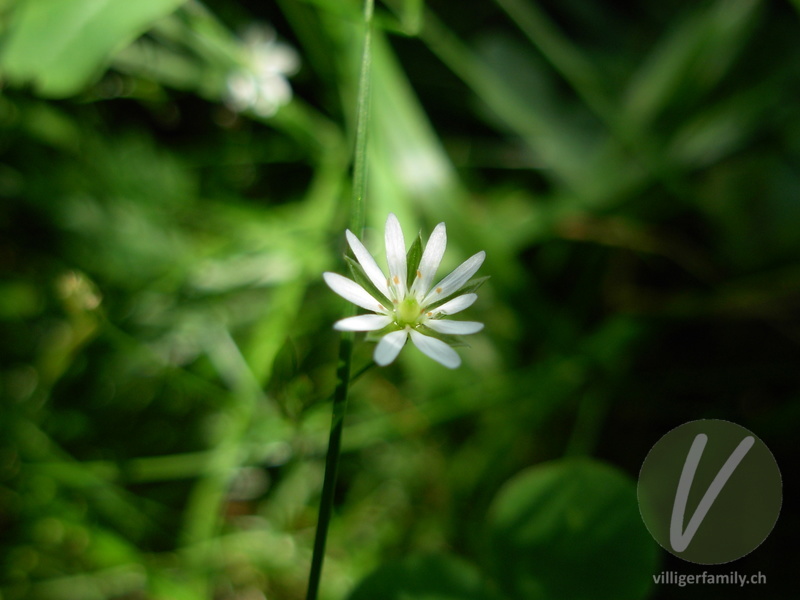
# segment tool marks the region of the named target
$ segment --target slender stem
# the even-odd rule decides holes
[[[317,527],[316,531],[306,600],[317,600],[323,565],[328,528],[331,520],[343,429],[347,405],[354,334],[346,331],[341,338],[337,371],[337,384],[333,399],[331,426]],[[371,52],[371,30],[374,0],[365,0],[364,11],[366,24],[358,88],[356,130],[353,173],[353,188],[350,229],[358,235],[363,232],[365,220],[367,126],[369,113],[369,91]],[[354,306],[347,312],[354,315]]]
[[[350,229],[358,235],[362,235],[365,224],[365,199],[367,186],[366,165],[367,167],[366,153],[369,110],[372,24],[373,6],[374,0],[365,0],[364,8],[366,29],[364,38],[358,90],[356,132],[354,154],[353,179],[353,192],[352,196]]]
[[[307,600],[316,600],[322,571],[328,528],[332,513],[335,487],[341,448],[342,435],[347,403],[353,334],[343,334],[340,346],[340,360],[337,371],[337,386],[334,394],[331,427],[326,460],[321,500],[312,558],[307,595]]]

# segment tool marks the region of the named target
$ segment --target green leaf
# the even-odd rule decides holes
[[[154,21],[169,14],[186,0],[138,0],[131,2],[124,0],[38,0],[19,3],[11,15],[0,65],[1,76],[16,85],[32,84],[41,96],[60,98],[76,94],[97,74],[112,54],[125,46],[147,30]]]
[[[704,3],[681,21],[676,20],[670,29],[656,44],[650,55],[642,58],[639,70],[633,77],[626,93],[625,110],[627,118],[637,123],[641,127],[666,109],[679,98],[685,102],[688,97],[705,93],[716,88],[716,84],[728,71],[736,56],[744,46],[744,42],[753,29],[761,3],[756,0],[718,0],[713,3]]]
[[[421,259],[423,251],[422,238],[420,233],[417,237],[407,252],[407,286],[410,289],[415,279]]]
[[[488,592],[480,574],[473,566],[457,558],[446,555],[419,555],[382,566],[362,580],[347,600],[492,600],[499,598]]]
[[[588,459],[555,461],[526,470],[511,479],[498,494],[491,509],[489,523],[491,542],[490,565],[497,581],[510,597],[531,600],[636,600],[647,596],[656,564],[656,546],[642,522],[637,505],[635,485],[627,475],[604,463]]]

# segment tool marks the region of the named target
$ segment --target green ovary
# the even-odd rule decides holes
[[[396,321],[398,325],[414,325],[418,322],[421,312],[420,305],[414,297],[404,299],[395,306]]]

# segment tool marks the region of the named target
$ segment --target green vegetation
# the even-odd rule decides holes
[[[696,569],[658,550],[640,520],[634,482],[648,449],[670,428],[698,418],[724,418],[750,428],[771,448],[784,472],[786,499],[798,491],[789,470],[800,411],[800,103],[800,4],[746,0],[603,3],[589,0],[387,0],[376,3],[371,44],[370,108],[366,138],[356,133],[365,25],[361,0],[192,1],[164,0],[1,0],[0,9],[0,600],[298,600],[305,597],[320,500],[341,336],[331,328],[347,304],[323,285],[322,271],[346,273],[344,229],[365,226],[365,244],[380,258],[385,215],[395,212],[409,241],[446,221],[449,244],[439,274],[482,249],[488,257],[479,274],[491,276],[463,318],[486,323],[459,351],[464,365],[451,372],[409,346],[389,368],[368,368],[374,346],[354,336],[350,392],[319,600],[570,600],[765,597],[762,588],[653,586],[654,572]],[[797,517],[787,507],[772,534],[754,553],[718,571],[767,574],[770,598],[790,597],[797,555]]]

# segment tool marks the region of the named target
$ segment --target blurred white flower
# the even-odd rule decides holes
[[[299,55],[291,46],[277,41],[275,31],[265,26],[251,26],[243,36],[243,57],[242,66],[229,75],[226,84],[226,104],[236,112],[251,110],[260,117],[268,117],[274,115],[280,107],[288,103],[292,97],[292,90],[286,77],[296,73],[300,65]]]
[[[374,313],[345,318],[335,323],[334,328],[343,331],[363,331],[376,332],[381,336],[374,352],[374,361],[382,366],[392,363],[409,338],[420,351],[448,368],[457,368],[462,360],[447,342],[447,336],[472,334],[482,330],[483,324],[478,322],[449,320],[442,318],[457,313],[471,306],[478,297],[474,292],[482,281],[469,281],[484,261],[485,252],[481,251],[471,257],[435,285],[431,286],[447,245],[445,223],[436,226],[424,250],[416,255],[412,252],[407,255],[402,230],[395,214],[389,214],[386,224],[385,241],[389,278],[385,276],[370,253],[352,232],[346,231],[347,240],[358,262],[352,262],[354,274],[364,285],[337,274],[326,271],[323,276],[328,286],[335,292],[347,300]]]

